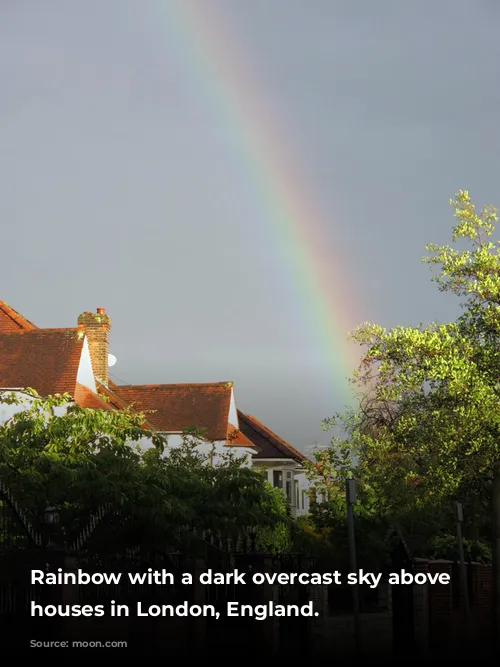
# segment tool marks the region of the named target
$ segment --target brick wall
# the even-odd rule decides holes
[[[478,645],[491,639],[491,620],[493,608],[493,591],[491,566],[476,563],[466,564],[470,612],[467,618],[465,601],[460,588],[460,573],[457,564],[450,561],[434,561],[416,560],[415,571],[435,574],[443,572],[450,574],[451,580],[449,585],[432,584],[415,585],[413,590],[414,606],[415,637],[418,648],[423,652],[427,650],[465,647],[470,644]]]
[[[454,626],[453,587],[456,582],[448,584],[427,584],[429,612],[429,642],[430,646],[437,648],[445,647],[449,645]],[[453,576],[453,563],[437,561],[428,563],[428,572],[432,574],[444,573]]]
[[[469,592],[471,608],[471,618],[473,625],[474,636],[482,640],[487,641],[492,637],[493,591],[493,579],[491,566],[487,566],[480,564],[472,564],[470,567],[471,571],[469,579]]]
[[[102,383],[107,386],[108,384],[108,358],[109,336],[111,325],[111,320],[103,308],[98,308],[96,313],[90,312],[84,312],[78,318],[78,325],[84,327],[86,332],[94,375]]]

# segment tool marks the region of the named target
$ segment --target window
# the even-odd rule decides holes
[[[286,494],[288,501],[292,506],[293,504],[293,494],[294,490],[292,486],[292,473],[287,471],[286,476]]]
[[[278,471],[277,470],[273,471],[273,486],[276,487],[283,488],[283,484],[282,471]]]
[[[305,501],[306,491],[304,490],[302,490],[302,505],[302,509],[305,509]]]
[[[298,480],[295,480],[295,505],[298,509],[299,507],[299,484]]]

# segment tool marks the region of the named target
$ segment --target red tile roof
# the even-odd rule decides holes
[[[81,354],[81,347],[78,340],[81,334],[76,334],[76,346],[71,350],[71,343],[65,350],[66,354],[56,362],[55,358],[50,358],[45,341],[50,339],[50,346],[53,352],[58,345],[57,338],[67,339],[68,333],[76,329],[41,329],[0,299],[0,347],[2,343],[1,334],[18,333],[29,331],[36,331],[41,334],[49,334],[48,338],[44,335],[40,337],[30,337],[22,339],[11,339],[4,343],[0,360],[0,384],[4,385],[8,383],[11,387],[24,388],[30,387],[36,389],[40,395],[69,392],[73,397],[76,403],[82,407],[96,409],[111,410],[117,407],[111,401],[107,402],[88,388],[76,382],[75,367],[77,372]],[[41,361],[45,371],[47,360],[52,370],[45,374],[46,378],[37,378],[26,365],[30,355],[36,355],[39,367]],[[70,361],[70,366],[63,373],[61,368],[65,361]],[[7,360],[7,354],[12,363],[8,373],[6,372]],[[44,348],[42,355],[39,354],[41,344]],[[78,361],[75,366],[75,361],[78,356]],[[72,384],[75,376],[75,385]],[[42,370],[38,367],[38,373]],[[117,408],[121,409],[124,405]]]
[[[0,388],[33,388],[42,396],[66,393],[75,394],[76,380],[84,342],[84,332],[78,328],[72,329],[36,329],[0,334]]]
[[[233,424],[228,424],[227,439],[227,446],[252,448],[257,451],[260,449],[250,440],[237,428]]]
[[[193,426],[206,429],[208,440],[227,441],[228,421],[232,388],[232,382],[219,383],[180,384],[170,385],[113,385],[113,392],[121,399],[139,411],[145,413],[149,422],[156,428],[161,431],[173,433],[180,433],[185,429]]]
[[[120,410],[124,410],[129,407],[128,403],[122,399],[117,395],[115,391],[116,387],[113,383],[109,382],[107,387],[102,383],[96,380],[97,392],[115,409]]]
[[[255,455],[255,459],[286,458],[291,458],[301,464],[309,459],[268,428],[253,416],[245,414],[238,410],[238,417],[240,425],[240,429],[244,435],[257,445],[261,451]]]
[[[116,394],[115,390],[117,385],[108,380],[108,387],[96,380],[98,394],[112,409],[119,410],[128,410],[131,406]],[[143,425],[144,428],[150,431],[158,430],[147,418]]]
[[[36,326],[19,313],[16,311],[3,301],[0,300],[0,333],[13,333],[22,331],[36,329]]]
[[[75,403],[83,408],[90,408],[96,410],[105,410],[110,411],[115,409],[113,405],[102,398],[93,392],[87,387],[77,382],[74,394]]]

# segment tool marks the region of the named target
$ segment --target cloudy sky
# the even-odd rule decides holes
[[[345,405],[345,375],[354,357],[344,338],[359,321],[375,321],[387,327],[453,318],[458,312],[455,302],[436,291],[421,260],[426,242],[448,243],[453,219],[447,202],[457,189],[468,189],[476,203],[500,205],[500,5],[494,0],[419,0],[110,0],[4,0],[0,5],[0,210],[1,230],[0,297],[40,326],[73,326],[79,312],[105,306],[113,321],[111,350],[118,359],[113,378],[129,383],[162,383],[234,380],[237,403],[303,450],[316,441],[327,442],[319,423]],[[308,243],[308,237],[322,248],[321,258]],[[337,323],[332,330],[321,331],[328,321]]]

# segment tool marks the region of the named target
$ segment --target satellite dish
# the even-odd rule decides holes
[[[115,365],[117,361],[117,358],[112,354],[108,354],[108,367],[111,367]]]

